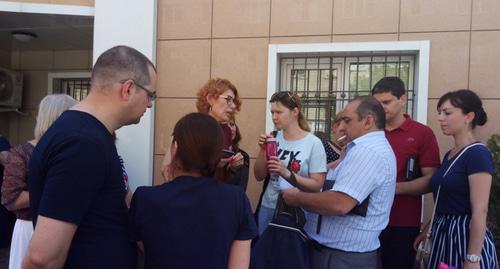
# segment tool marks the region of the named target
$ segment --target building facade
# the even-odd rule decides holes
[[[24,6],[18,13],[38,5],[48,9],[57,6],[72,6],[78,9],[91,8],[94,19],[93,50],[65,52],[80,54],[81,63],[71,68],[80,71],[88,71],[93,60],[105,49],[117,44],[126,44],[136,47],[156,62],[158,69],[158,98],[152,111],[141,121],[141,125],[129,127],[119,133],[119,149],[125,158],[126,166],[137,185],[162,183],[160,165],[174,124],[182,115],[195,110],[196,90],[209,78],[224,77],[236,84],[243,101],[242,109],[236,119],[243,136],[241,147],[251,155],[253,165],[258,149],[256,139],[259,134],[270,129],[267,98],[276,90],[296,90],[308,100],[308,117],[314,129],[328,131],[328,119],[343,106],[343,101],[356,94],[363,94],[378,76],[392,74],[403,76],[414,100],[407,111],[420,121],[428,124],[436,133],[442,154],[451,147],[452,139],[442,135],[437,121],[436,102],[445,91],[467,88],[475,90],[482,98],[490,120],[485,126],[476,128],[477,137],[484,142],[494,133],[500,133],[500,125],[495,123],[494,115],[500,112],[500,76],[496,75],[495,66],[500,60],[500,3],[496,0],[281,0],[121,0],[64,0],[34,1],[0,1],[0,12],[16,5]],[[18,142],[29,138],[34,122],[10,112],[0,113],[1,131],[10,135],[11,140]],[[7,59],[10,69],[26,71],[44,84],[46,69],[60,71],[61,67],[54,62],[61,53],[52,51],[48,57],[54,63],[42,70],[16,65],[20,52],[2,52],[0,59]],[[29,88],[25,92],[26,108],[31,112],[47,90]],[[261,185],[250,176],[248,194],[254,206],[261,189]]]

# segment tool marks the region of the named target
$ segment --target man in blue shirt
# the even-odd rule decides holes
[[[129,240],[127,207],[125,203],[126,185],[123,179],[121,166],[114,142],[113,132],[123,126],[138,123],[147,109],[151,107],[156,95],[156,68],[140,51],[124,46],[118,46],[105,51],[97,60],[92,72],[90,92],[85,99],[61,115],[47,131],[37,145],[31,157],[29,167],[29,185],[30,202],[35,228],[23,266],[24,269],[47,268],[136,268],[136,245]]]
[[[335,182],[331,190],[319,193],[307,193],[294,189],[283,191],[283,196],[288,205],[299,206],[309,211],[323,215],[323,219],[320,233],[311,232],[307,234],[319,243],[310,249],[311,268],[377,268],[377,250],[380,246],[378,236],[388,223],[390,209],[394,198],[396,174],[396,159],[391,147],[384,135],[385,121],[385,114],[382,106],[376,99],[370,96],[356,97],[350,102],[342,113],[342,120],[339,127],[347,136],[349,142],[346,147],[346,151],[333,175]],[[349,212],[357,205],[362,203],[365,199],[369,199],[366,216],[356,215]],[[308,218],[308,225],[316,226],[316,218]]]

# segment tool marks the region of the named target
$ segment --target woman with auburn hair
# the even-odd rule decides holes
[[[130,211],[130,224],[132,240],[138,241],[140,248],[144,250],[146,269],[159,268],[229,268],[233,269],[248,268],[250,257],[250,241],[256,236],[257,232],[250,205],[245,193],[241,188],[215,180],[213,176],[223,153],[223,136],[220,126],[214,118],[201,113],[191,113],[180,119],[175,125],[171,142],[162,166],[162,174],[167,182],[159,186],[150,186],[139,187],[133,195]]]
[[[45,97],[41,100],[38,111],[34,133],[34,139],[19,145],[15,146],[8,151],[5,151],[0,154],[0,158],[4,166],[4,180],[1,187],[2,195],[2,204],[9,210],[15,213],[17,219],[14,228],[10,250],[9,265],[9,269],[17,269],[21,268],[23,259],[26,254],[29,242],[33,233],[33,227],[29,205],[28,180],[28,166],[31,155],[37,143],[52,124],[63,112],[73,106],[77,101],[68,95],[64,94],[53,94]]]
[[[264,134],[260,135],[258,142],[260,149],[254,168],[254,173],[257,180],[262,181],[270,174],[269,180],[261,199],[261,203],[258,209],[258,220],[259,234],[262,234],[273,217],[277,203],[280,189],[288,187],[286,181],[302,190],[310,192],[319,192],[324,183],[326,170],[326,155],[322,143],[319,138],[310,133],[310,128],[301,110],[301,101],[298,95],[287,91],[274,93],[270,99],[272,119],[277,130],[276,139],[278,146],[278,156],[274,156],[267,160],[265,146],[266,139],[273,136],[270,134]]]
[[[457,268],[498,269],[498,263],[492,234],[486,227],[487,212],[494,165],[491,153],[487,147],[477,141],[473,133],[474,127],[484,125],[487,120],[487,115],[483,108],[481,99],[471,90],[459,90],[446,93],[439,100],[437,106],[439,124],[444,135],[452,136],[454,141],[454,147],[445,154],[441,166],[434,174],[431,179],[431,186],[434,196],[435,208],[430,237],[431,249],[428,269],[435,269],[440,261]],[[415,241],[414,248],[426,237],[430,225],[428,223],[425,228]]]
[[[244,162],[242,167],[235,172],[232,176],[227,182],[227,183],[239,186],[246,191],[248,183],[249,173],[250,158],[247,152],[246,152],[240,148],[241,134],[238,126],[237,126],[234,117],[229,121],[228,126],[230,127],[231,133],[232,144],[231,149],[234,152],[239,153],[243,156]]]
[[[241,108],[241,101],[236,88],[229,80],[220,78],[215,78],[207,81],[198,92],[196,105],[198,112],[210,115],[212,117],[219,123],[223,131],[223,150],[225,150],[225,154],[218,165],[215,177],[220,180],[224,181],[228,181],[233,175],[237,173],[244,163],[244,157],[240,152],[236,153],[231,150],[232,141],[230,128],[227,124]]]

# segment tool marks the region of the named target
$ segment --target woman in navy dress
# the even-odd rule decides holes
[[[258,234],[249,202],[242,188],[212,178],[223,153],[223,135],[219,123],[209,115],[198,113],[191,113],[180,119],[174,129],[171,143],[162,166],[162,173],[167,182],[158,186],[145,186],[137,189],[132,199],[130,210],[131,237],[144,250],[145,268],[215,268],[248,268],[250,256],[250,241]]]
[[[431,238],[431,252],[429,265],[430,269],[436,268],[439,262],[459,268],[498,269],[498,262],[492,235],[486,227],[487,210],[493,171],[494,167],[491,152],[482,144],[478,143],[473,134],[473,129],[486,123],[487,115],[478,96],[470,90],[460,90],[447,93],[441,97],[438,103],[438,118],[443,134],[454,137],[454,147],[445,154],[441,168],[431,177],[431,185],[435,200],[440,186]],[[416,240],[415,245],[424,238],[422,234]]]

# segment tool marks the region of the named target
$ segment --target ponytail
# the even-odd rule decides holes
[[[304,115],[300,109],[299,108],[298,121],[299,127],[303,130],[309,132],[311,131],[310,127]]]

